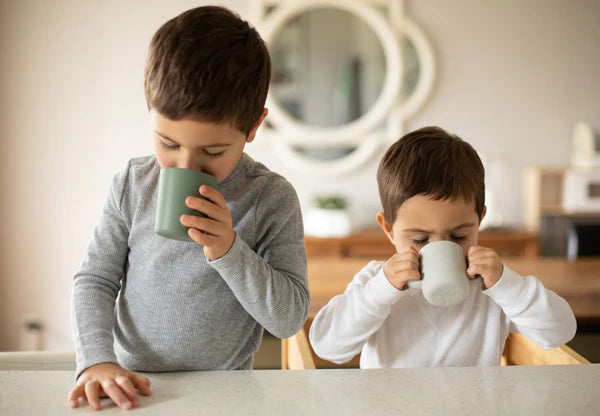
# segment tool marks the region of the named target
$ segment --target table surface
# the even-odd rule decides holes
[[[570,261],[560,258],[524,258],[507,258],[503,260],[510,268],[522,275],[533,275],[541,281],[545,287],[554,291],[567,300],[577,318],[596,320],[600,320],[600,258],[582,258],[576,261]],[[310,315],[314,316],[332,297],[343,292],[356,273],[368,263],[369,259],[359,258],[319,257],[311,257],[308,261],[308,277],[311,296]]]
[[[152,396],[140,398],[140,405],[130,414],[158,415],[291,415],[442,414],[479,415],[483,414],[530,415],[598,415],[600,411],[600,364],[566,366],[427,368],[415,369],[369,370],[350,369],[290,371],[279,370],[222,371],[146,374],[152,381]],[[74,373],[70,371],[0,371],[0,414],[4,416],[23,415],[80,415],[93,413],[86,405],[72,410],[67,407],[66,397],[73,384]],[[125,414],[113,404],[103,400],[102,415]]]

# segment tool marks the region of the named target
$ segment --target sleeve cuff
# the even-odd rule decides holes
[[[504,264],[503,267],[503,272],[500,278],[495,285],[490,288],[483,291],[483,293],[490,297],[494,302],[503,307],[505,306],[512,305],[519,302],[519,300],[528,297],[528,285],[526,280]]]
[[[218,270],[230,267],[235,264],[239,260],[241,251],[243,250],[244,243],[237,233],[236,233],[233,244],[227,253],[220,257],[214,260],[208,260],[207,258],[207,263],[214,268]]]
[[[376,306],[390,306],[397,302],[405,293],[402,291],[394,287],[389,281],[385,275],[383,266],[377,273],[377,274],[366,283],[364,295],[366,301],[370,304]]]

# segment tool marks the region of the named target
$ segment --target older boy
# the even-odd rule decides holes
[[[270,58],[264,43],[254,28],[229,11],[219,7],[201,7],[187,11],[165,23],[151,40],[145,72],[145,88],[156,154],[131,160],[116,176],[80,271],[75,275],[72,305],[73,328],[77,354],[77,383],[69,397],[69,405],[76,408],[80,397],[86,397],[92,409],[100,409],[99,396],[107,395],[124,410],[136,406],[139,392],[149,394],[149,380],[133,371],[152,372],[223,369],[251,369],[254,354],[261,341],[264,328],[278,337],[289,337],[299,330],[305,321],[309,302],[301,212],[295,191],[285,179],[243,153],[245,144],[251,142],[267,113],[264,105],[270,80]],[[218,190],[203,185],[198,192],[208,200],[189,196],[186,205],[207,214],[208,218],[182,216],[181,220],[195,243],[168,240],[153,233],[159,170],[165,166],[200,170],[218,178]]]
[[[390,147],[380,163],[377,176],[383,212],[377,214],[377,222],[398,252],[386,262],[372,261],[356,275],[343,294],[335,297],[317,314],[310,330],[310,340],[315,351],[320,357],[338,363],[346,362],[360,352],[360,368],[420,367],[425,366],[498,366],[509,330],[521,333],[545,348],[553,348],[566,342],[574,336],[576,325],[572,311],[564,299],[544,288],[538,280],[530,276],[523,278],[507,267],[493,250],[477,245],[479,223],[485,215],[484,196],[484,168],[476,152],[469,144],[439,128],[429,127],[409,133]],[[420,279],[419,264],[419,250],[428,243],[441,240],[454,241],[463,247],[468,263],[467,273],[470,279],[481,276],[483,281],[471,280],[469,294],[465,302],[449,307],[433,306],[426,301],[421,289],[407,289],[407,281]]]

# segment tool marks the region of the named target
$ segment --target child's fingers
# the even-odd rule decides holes
[[[418,263],[414,261],[411,259],[402,259],[400,260],[394,261],[391,265],[391,269],[396,272],[409,271],[411,270],[418,271]]]
[[[501,275],[502,271],[502,265],[497,265],[492,262],[482,262],[469,265],[467,272],[468,276],[472,279],[476,278],[477,276],[481,276],[485,279],[489,279],[491,278],[495,280]]]
[[[198,197],[188,196],[185,201],[186,206],[202,213],[209,217],[214,219],[223,221],[226,217],[228,211],[219,206],[212,202]]]
[[[120,376],[115,379],[116,384],[120,387],[122,391],[132,403],[133,407],[136,407],[138,404],[138,396],[134,386],[132,382],[129,377],[124,376]]]
[[[204,196],[217,205],[222,208],[227,208],[226,202],[224,198],[221,193],[220,193],[215,189],[207,185],[202,185],[199,189],[200,195]]]
[[[470,264],[466,271],[469,278],[472,279],[476,278],[480,273],[480,271],[479,273],[480,268],[478,265],[474,264]]]
[[[89,407],[94,410],[97,410],[101,408],[99,397],[99,393],[100,385],[98,381],[93,380],[85,383],[84,386],[85,392],[85,396],[89,404]]]
[[[474,255],[477,253],[489,250],[488,248],[482,246],[474,245],[472,246],[470,246],[467,253],[468,256]]]
[[[395,264],[405,262],[409,262],[415,266],[418,270],[419,266],[419,259],[418,254],[416,255],[412,252],[408,251],[404,251],[402,252],[396,253],[390,260],[392,264]]]
[[[116,384],[114,380],[110,379],[103,382],[102,386],[104,391],[121,409],[128,410],[132,408],[133,404],[118,385]]]
[[[72,408],[77,408],[79,405],[79,398],[85,396],[85,384],[78,384],[73,388],[69,394],[68,398],[69,406]]]
[[[200,245],[205,246],[210,246],[214,244],[218,241],[218,236],[211,235],[203,232],[195,228],[191,228],[187,231],[190,238]]]
[[[218,235],[222,234],[222,224],[214,220],[209,218],[199,217],[191,215],[183,215],[180,219],[181,224],[187,227],[191,227],[212,235]]]
[[[146,396],[151,395],[150,384],[151,386],[150,380],[147,378],[143,376],[133,373],[131,373],[130,376],[132,382],[134,386],[141,394]]]
[[[408,282],[409,281],[417,281],[422,279],[422,277],[420,273],[418,271],[414,270],[408,270],[404,271],[406,279],[404,279]]]

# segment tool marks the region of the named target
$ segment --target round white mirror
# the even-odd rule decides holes
[[[289,56],[282,64],[274,60],[274,75],[271,92],[266,100],[270,113],[269,120],[285,134],[286,139],[297,144],[322,144],[324,140],[330,145],[336,143],[343,144],[368,132],[382,122],[395,102],[400,85],[401,75],[400,53],[396,36],[381,15],[365,4],[350,0],[306,0],[308,1],[284,3],[267,17],[262,28],[262,34],[275,58]],[[352,78],[353,67],[378,54],[384,58],[384,64],[378,63],[369,64],[369,74],[374,80],[369,82],[375,86],[375,92],[369,91],[368,106],[361,102],[344,102],[352,88],[358,94],[366,89],[357,85],[357,77]],[[318,83],[310,86],[296,82],[289,82],[289,76],[313,82],[318,79]],[[307,107],[325,96],[329,91],[330,95],[325,103],[320,104],[314,109]],[[316,97],[308,97],[311,90],[314,92],[330,81],[329,86]],[[359,44],[377,45],[373,54]],[[342,47],[328,41],[345,39],[349,40]],[[298,45],[294,50],[284,50],[290,40]],[[290,98],[281,105],[281,99],[287,94],[296,98]],[[356,40],[360,35],[354,32],[355,28],[363,33],[364,39]],[[327,113],[318,114],[319,109],[329,106]],[[331,25],[327,18],[332,18],[341,24]],[[294,101],[303,107],[293,111]],[[298,64],[298,68],[288,68],[294,61]],[[288,66],[283,76],[277,71]],[[316,125],[306,121],[317,120]],[[316,22],[322,27],[314,27]]]
[[[406,18],[400,19],[403,26],[394,28],[384,12],[372,5],[354,0],[306,0],[282,2],[266,16],[259,29],[269,47],[273,63],[272,83],[266,105],[269,109],[268,125],[274,127],[266,135],[273,135],[277,151],[295,165],[307,168],[316,173],[340,173],[355,169],[371,157],[383,143],[397,139],[402,123],[419,109],[429,94],[433,81],[433,54],[425,38],[415,25]]]
[[[382,91],[385,73],[385,59],[381,43],[374,32],[364,20],[349,12],[337,8],[325,7],[317,9],[307,10],[290,20],[276,31],[270,44],[273,67],[272,81],[270,90],[272,102],[283,109],[295,122],[319,128],[334,128],[355,122],[374,106]]]

